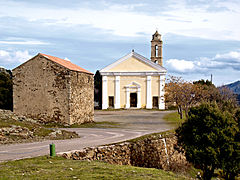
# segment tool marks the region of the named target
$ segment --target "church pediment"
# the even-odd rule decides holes
[[[166,73],[166,69],[159,65],[154,63],[150,60],[134,52],[131,52],[131,53],[118,60],[117,61],[101,70],[100,72],[159,72]]]
[[[125,86],[125,88],[141,88],[140,84],[136,83],[137,82],[133,82]]]

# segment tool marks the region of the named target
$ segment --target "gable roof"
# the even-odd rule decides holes
[[[146,64],[160,72],[162,72],[166,73],[167,71],[166,69],[158,64],[155,63],[141,55],[133,51],[133,52],[130,53],[123,57],[111,64],[100,70],[100,72],[107,72],[112,68],[116,66],[122,62],[130,58],[131,57],[133,57]]]
[[[37,54],[43,56],[46,58],[63,66],[71,70],[76,71],[82,72],[90,74],[94,74],[84,69],[77,65],[70,62],[71,61],[65,60],[60,58],[45,54],[41,53]]]
[[[19,67],[23,66],[23,65],[29,61],[33,60],[34,58],[38,56],[42,56],[49,60],[54,62],[70,70],[75,71],[87,73],[93,75],[93,73],[90,73],[92,72],[85,70],[87,69],[82,68],[79,66],[74,64],[67,60],[66,60],[53,56],[41,53],[38,54],[22,64],[18,66],[11,71],[13,71]]]

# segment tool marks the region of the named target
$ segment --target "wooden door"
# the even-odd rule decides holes
[[[130,93],[130,107],[137,107],[137,93]]]
[[[114,96],[109,96],[109,107],[114,107]]]
[[[153,97],[153,108],[158,108],[158,99],[160,98],[156,97]]]

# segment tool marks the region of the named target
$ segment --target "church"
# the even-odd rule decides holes
[[[161,36],[157,31],[152,35],[151,48],[151,60],[133,51],[111,64],[99,71],[102,76],[102,109],[114,108],[115,109],[125,108],[126,109],[133,108],[138,109],[143,108],[150,109],[154,108],[159,109],[165,109],[164,92],[165,82],[165,78],[167,71],[163,66],[162,49],[162,43]]]

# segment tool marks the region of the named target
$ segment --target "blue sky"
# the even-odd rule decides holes
[[[11,69],[19,65],[40,52],[62,58],[68,58],[74,63],[92,72],[102,68],[129,53],[133,48],[138,53],[148,58],[150,57],[150,47],[151,35],[157,30],[162,34],[163,42],[163,62],[168,71],[168,75],[182,76],[185,80],[192,81],[202,79],[210,79],[210,74],[213,74],[213,81],[217,86],[236,81],[240,79],[240,4],[238,0],[135,0],[128,1],[106,0],[40,0],[10,0],[0,0],[0,66]]]

